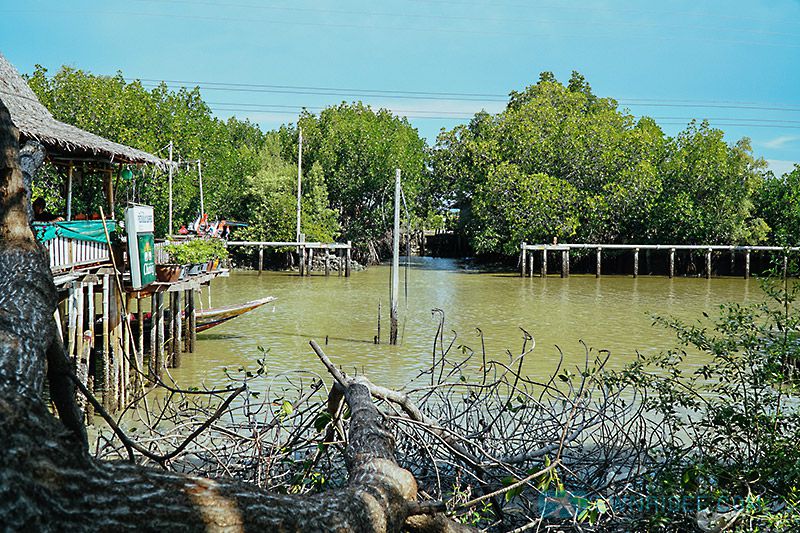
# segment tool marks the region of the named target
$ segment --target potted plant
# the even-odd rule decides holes
[[[197,238],[181,244],[172,244],[168,246],[167,250],[174,262],[182,264],[190,265],[188,275],[194,275],[218,268],[220,259],[227,257],[228,253],[223,242],[218,239],[203,239]]]

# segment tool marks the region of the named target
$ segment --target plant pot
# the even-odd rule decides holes
[[[181,265],[165,264],[160,265],[156,265],[156,274],[158,281],[163,282],[176,282],[180,277],[181,269]]]
[[[195,264],[191,264],[188,270],[188,275],[191,276],[197,275],[201,273],[202,271],[202,264],[197,263]]]
[[[185,265],[181,265],[179,280],[182,280],[187,278],[190,265],[184,264]]]
[[[204,273],[208,271],[208,262],[204,263],[203,263],[199,266],[201,266],[201,273]]]

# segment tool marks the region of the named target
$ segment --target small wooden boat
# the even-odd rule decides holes
[[[271,296],[260,299],[247,302],[246,303],[202,310],[196,310],[196,315],[197,331],[201,332],[233,319],[243,314],[276,300],[276,297]]]
[[[247,302],[241,304],[205,309],[199,309],[195,310],[196,318],[197,331],[201,332],[226,322],[276,300],[276,297],[271,296]],[[149,338],[149,332],[151,327],[152,321],[150,312],[144,315],[144,326],[146,339]],[[134,329],[134,332],[138,332],[138,323],[136,315],[132,313],[131,318],[131,324]],[[169,320],[169,312],[167,309],[166,314],[166,320]]]

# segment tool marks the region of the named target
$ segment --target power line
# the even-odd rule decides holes
[[[508,102],[508,96],[495,93],[470,93],[373,89],[366,89],[284,85],[276,85],[249,83],[191,81],[187,80],[158,80],[151,78],[139,78],[125,77],[129,81],[140,80],[144,86],[150,88],[162,81],[168,85],[179,85],[184,84],[198,87],[202,90],[210,90],[234,92],[269,93],[320,96],[382,97],[395,99],[438,100],[448,100],[482,102]],[[800,106],[793,104],[779,104],[714,100],[648,99],[622,98],[615,101],[621,105],[636,107],[716,108],[800,112]]]

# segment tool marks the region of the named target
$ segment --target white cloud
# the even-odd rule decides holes
[[[800,140],[800,136],[792,135],[783,135],[762,143],[761,144],[763,147],[773,149],[778,149],[782,148],[788,144],[793,143],[796,141]]]
[[[790,172],[794,169],[794,165],[800,163],[800,162],[791,161],[785,160],[771,160],[767,160],[768,170],[771,170],[775,176],[780,176],[786,173]]]

